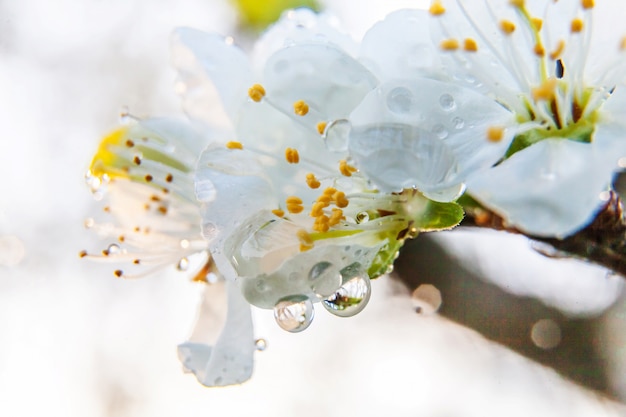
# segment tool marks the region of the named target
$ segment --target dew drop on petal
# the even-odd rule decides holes
[[[369,220],[369,214],[365,211],[361,212],[360,212],[357,214],[355,219],[357,224],[359,224],[370,221]]]
[[[95,222],[93,218],[86,218],[84,221],[84,227],[88,229],[91,228],[95,225]]]
[[[452,120],[452,124],[455,129],[461,129],[464,127],[465,123],[463,119],[459,117],[454,117]]]
[[[406,114],[410,112],[412,108],[413,95],[407,88],[403,87],[396,87],[391,90],[387,95],[386,103],[389,110],[395,113],[400,114]]]
[[[186,257],[182,257],[178,262],[176,266],[176,269],[180,271],[185,271],[188,269],[189,265],[189,261]]]
[[[432,132],[440,139],[444,139],[448,136],[448,132],[443,125],[439,124],[438,124],[433,127]]]
[[[180,245],[182,249],[188,249],[190,245],[190,244],[189,240],[185,239],[183,239],[180,241]]]
[[[211,272],[206,275],[207,283],[210,284],[216,284],[219,280],[219,279],[218,275],[212,272]]]
[[[453,97],[449,94],[445,93],[447,94],[442,94],[439,99],[439,103],[442,109],[446,111],[451,111],[455,109],[456,108],[456,104]]]
[[[101,178],[95,175],[93,175],[91,171],[87,171],[85,174],[85,181],[90,190],[94,193],[98,192],[102,184],[102,182]]]
[[[442,299],[441,292],[436,287],[431,284],[422,284],[413,291],[411,298],[416,312],[420,314],[434,314],[440,307],[442,303]]]
[[[110,255],[118,254],[120,252],[120,248],[119,245],[115,244],[110,244],[107,248],[107,253]]]
[[[348,139],[351,128],[350,122],[344,119],[331,121],[327,126],[323,136],[325,145],[328,150],[332,152],[342,152],[347,150],[348,146]]]
[[[311,290],[321,297],[327,297],[334,293],[337,288],[341,286],[342,280],[342,276],[333,266],[330,262],[322,261],[314,265],[310,270],[308,276],[308,280]]]
[[[274,316],[277,323],[284,330],[294,333],[300,332],[309,327],[313,319],[314,313],[313,304],[309,298],[301,295],[296,295],[283,298],[274,306]]]
[[[218,230],[217,226],[213,223],[209,222],[202,224],[201,233],[203,237],[203,238],[210,242],[211,241],[216,238],[218,234]]]
[[[345,268],[341,272],[345,283],[332,295],[321,302],[324,308],[334,315],[341,317],[350,317],[355,315],[364,309],[368,302],[371,294],[371,287],[370,280],[365,271],[361,268],[360,264],[354,264]]]
[[[267,342],[265,339],[261,338],[255,340],[255,349],[258,351],[265,351],[267,347]]]

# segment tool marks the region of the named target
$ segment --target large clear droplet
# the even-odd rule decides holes
[[[348,146],[348,139],[351,127],[350,121],[343,119],[331,121],[327,126],[323,136],[326,148],[332,152],[342,152],[347,150]]]
[[[334,293],[337,288],[342,284],[342,276],[330,262],[323,261],[314,265],[309,272],[308,278],[311,289],[320,297],[327,297]]]
[[[112,255],[117,254],[120,252],[120,248],[119,245],[115,244],[110,244],[107,248],[106,250],[107,254]]]
[[[313,319],[314,313],[313,304],[309,298],[301,295],[282,298],[274,307],[274,316],[276,321],[281,328],[287,331],[294,333],[300,332],[309,327]]]
[[[344,283],[333,295],[322,301],[324,308],[333,314],[340,317],[350,317],[355,315],[364,309],[370,299],[371,291],[371,287],[370,280],[365,270],[357,263],[343,269],[341,273]]]
[[[412,107],[412,103],[413,95],[407,88],[403,87],[396,87],[391,90],[387,95],[386,103],[389,110],[395,113],[400,114],[405,114],[410,112]]]
[[[101,178],[95,175],[89,170],[85,173],[85,181],[90,190],[94,193],[99,191],[101,186],[102,186],[102,182]]]
[[[261,338],[255,341],[255,349],[258,351],[265,351],[267,347],[267,342],[265,339]]]

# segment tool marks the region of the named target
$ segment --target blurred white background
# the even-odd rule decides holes
[[[442,317],[415,315],[407,290],[385,278],[373,283],[373,296],[368,309],[353,319],[338,319],[320,310],[310,330],[294,335],[280,331],[268,310],[256,312],[257,334],[268,341],[268,349],[257,353],[254,379],[239,387],[216,389],[201,388],[193,376],[182,374],[175,347],[190,333],[201,289],[172,269],[145,280],[127,281],[113,279],[112,268],[78,259],[79,249],[99,247],[97,239],[82,228],[83,219],[99,209],[83,182],[83,175],[101,136],[117,126],[120,107],[127,106],[137,116],[180,115],[174,88],[175,73],[169,66],[168,37],[174,27],[183,25],[230,34],[235,32],[236,15],[228,3],[218,0],[146,0],[131,2],[120,0],[0,0],[0,416],[147,417],[191,415],[260,416],[513,416],[626,416],[626,411],[600,395],[570,383],[557,374]],[[621,278],[604,278],[604,270],[572,264],[562,268],[528,250],[526,241],[506,240],[517,259],[505,261],[497,254],[502,241],[461,234],[440,237],[466,262],[474,264],[481,258],[478,273],[515,293],[539,297],[571,314],[598,315],[614,303],[622,291]],[[424,2],[329,1],[329,7],[356,37],[390,9]],[[626,397],[624,351],[625,314],[616,310],[606,316],[607,360],[613,372],[614,390]]]

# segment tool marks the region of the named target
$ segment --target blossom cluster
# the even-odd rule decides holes
[[[578,231],[592,219],[619,163],[625,164],[626,142],[619,137],[626,124],[624,94],[624,37],[616,43],[610,66],[587,72],[594,1],[449,1],[434,1],[428,10],[399,10],[373,26],[358,44],[340,31],[332,18],[302,9],[288,12],[260,38],[249,56],[230,38],[186,28],[177,29],[172,38],[173,61],[179,75],[178,87],[189,122],[160,119],[137,120],[104,138],[86,177],[93,191],[108,198],[109,223],[88,222],[104,235],[119,240],[97,255],[81,252],[82,257],[127,261],[128,268],[114,271],[118,277],[132,277],[171,263],[185,270],[191,269],[194,280],[225,287],[228,301],[224,330],[213,346],[201,336],[178,347],[183,364],[207,386],[244,382],[251,374],[254,347],[250,305],[273,310],[278,325],[291,332],[304,331],[312,322],[315,302],[334,315],[348,317],[363,310],[370,296],[370,280],[390,271],[403,241],[423,232],[454,228],[463,218],[463,209],[455,201],[465,193],[484,207],[500,214],[509,226],[534,235],[562,237]],[[206,289],[208,306],[216,291]]]

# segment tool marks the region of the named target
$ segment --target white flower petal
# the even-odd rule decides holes
[[[186,370],[195,374],[199,382],[206,386],[224,386],[243,383],[250,378],[253,368],[254,339],[250,305],[242,296],[235,283],[229,282],[207,285],[204,295],[192,341],[181,344],[178,348],[179,357]],[[223,324],[223,329],[214,346],[210,345],[206,340],[211,338],[219,322]],[[227,297],[228,308],[221,308],[219,300]]]
[[[530,234],[544,236],[566,237],[584,227],[591,221],[602,204],[599,195],[607,186],[611,178],[612,167],[607,162],[607,155],[598,151],[590,144],[561,139],[547,139],[518,152],[495,168],[472,177],[468,182],[468,192],[481,203],[504,217],[508,224]]]
[[[346,34],[341,32],[337,20],[329,15],[316,13],[308,9],[302,8],[284,12],[279,21],[270,27],[256,42],[252,56],[255,69],[260,71],[267,60],[272,54],[285,47],[303,43],[315,42],[321,44],[332,44],[353,56],[357,48],[356,42]]]
[[[428,13],[422,10],[401,10],[390,14],[368,30],[362,41],[358,59],[382,80],[420,76],[440,77],[440,65],[439,52],[430,39]]]
[[[434,80],[420,78],[408,81],[387,82],[369,94],[349,117],[354,126],[350,134],[349,151],[361,171],[383,191],[398,191],[405,187],[416,186],[423,192],[437,200],[455,198],[445,194],[437,196],[438,192],[448,189],[457,189],[471,172],[492,166],[505,152],[513,136],[513,115],[493,100],[467,89]],[[501,130],[502,138],[496,142],[488,140],[489,129]]]
[[[253,79],[248,58],[240,49],[232,44],[232,40],[216,35],[189,28],[179,28],[172,34],[172,57],[173,63],[179,73],[181,83],[181,94],[184,99],[183,107],[186,112],[192,119],[206,122],[211,127],[227,127],[226,123],[236,114],[242,103],[247,100],[247,89],[253,84]]]
[[[320,115],[325,118],[319,121],[338,119],[346,117],[364,95],[377,85],[377,80],[370,72],[357,61],[345,52],[332,45],[324,44],[300,44],[280,50],[270,57],[266,64],[264,72],[264,85],[272,100],[282,107],[291,110],[294,102],[298,100],[303,100]]]

